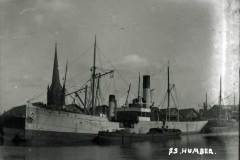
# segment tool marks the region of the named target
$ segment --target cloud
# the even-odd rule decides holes
[[[53,11],[64,11],[69,9],[73,6],[68,2],[70,1],[60,0],[38,0],[38,6],[41,7],[49,9]]]
[[[27,12],[32,12],[36,10],[36,8],[26,8],[24,9],[18,14],[22,15]]]
[[[149,65],[149,63],[147,59],[136,54],[132,54],[128,55],[122,58],[124,59],[120,60],[119,64],[122,65],[126,65],[133,66],[131,65],[138,66],[145,66]]]

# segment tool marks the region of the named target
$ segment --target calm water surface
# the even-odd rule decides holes
[[[60,160],[97,160],[101,159],[106,160],[152,160],[164,160],[166,159],[181,160],[238,160],[238,146],[239,140],[238,136],[234,136],[230,135],[226,136],[217,136],[195,135],[186,135],[181,137],[181,139],[175,140],[171,140],[164,142],[159,143],[149,142],[134,143],[130,145],[106,145],[102,146],[98,145],[90,145],[65,147],[61,146],[55,147],[31,147],[9,146],[0,146],[0,160],[51,160],[55,159]],[[212,148],[214,155],[183,154],[173,155],[168,155],[170,147],[175,147],[180,149],[185,147],[190,148],[195,148],[193,147],[202,148],[200,147],[208,148]]]

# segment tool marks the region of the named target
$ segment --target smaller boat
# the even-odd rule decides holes
[[[205,111],[207,114],[206,113],[206,118],[209,118],[208,122],[204,127],[201,132],[204,133],[209,134],[220,135],[233,134],[231,135],[239,134],[239,120],[233,119],[231,115],[233,109],[229,109],[231,110],[229,112],[226,108],[224,109],[222,94],[222,79],[220,76],[220,85],[219,100],[219,104],[212,107],[213,108],[212,111],[210,109],[210,113],[206,108]],[[207,96],[206,94],[206,100],[205,105],[207,108]],[[240,68],[239,70],[239,79],[240,77]],[[214,110],[217,114],[214,115]],[[234,106],[236,106],[235,103]],[[239,112],[239,111],[240,110],[236,111]],[[240,84],[239,85],[240,87]],[[239,89],[240,91],[240,88]],[[240,99],[239,100],[240,102]],[[206,112],[207,111],[209,112]]]
[[[170,139],[179,138],[180,138],[181,132],[179,129],[175,129],[159,128],[151,128],[146,134],[132,133],[131,133],[129,129],[115,130],[117,131],[112,132],[106,131],[102,131],[98,132],[98,134],[94,139],[93,141],[98,144],[128,144],[134,142],[149,141],[158,142]]]

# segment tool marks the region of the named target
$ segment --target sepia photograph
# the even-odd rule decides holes
[[[161,160],[239,160],[239,155],[240,62],[240,0],[234,0],[0,0],[0,160]]]

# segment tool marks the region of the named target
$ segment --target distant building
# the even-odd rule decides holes
[[[209,109],[205,115],[203,115],[204,118],[209,119],[218,119],[216,118],[225,119],[234,119],[238,120],[239,118],[238,119],[238,114],[239,110],[238,105],[215,105]]]
[[[192,121],[199,120],[200,118],[200,114],[193,108],[182,109],[178,110],[177,108],[171,108],[169,109],[170,113],[171,114],[167,113],[168,114],[167,116],[171,115],[170,116],[170,121]],[[153,115],[155,120],[160,119],[158,120],[165,121],[166,119],[166,112],[168,112],[167,109],[160,109],[158,114],[156,108],[152,114]],[[168,119],[169,121],[169,118]]]
[[[183,109],[179,110],[180,117],[180,121],[192,121],[199,120],[200,118],[200,114],[193,108],[186,108],[188,109]]]
[[[167,112],[168,121],[169,119],[172,121],[177,121],[178,119],[178,109],[176,108],[169,108],[169,113],[167,109],[160,109],[159,116],[160,116],[159,120],[164,121],[166,120],[166,114]],[[169,117],[170,115],[170,118]]]
[[[57,45],[55,45],[55,50],[54,63],[53,68],[52,83],[49,88],[49,86],[48,85],[47,94],[47,105],[51,106],[55,106],[56,109],[61,109],[64,104],[65,106],[65,84],[61,85],[59,77],[58,65],[57,50]]]

